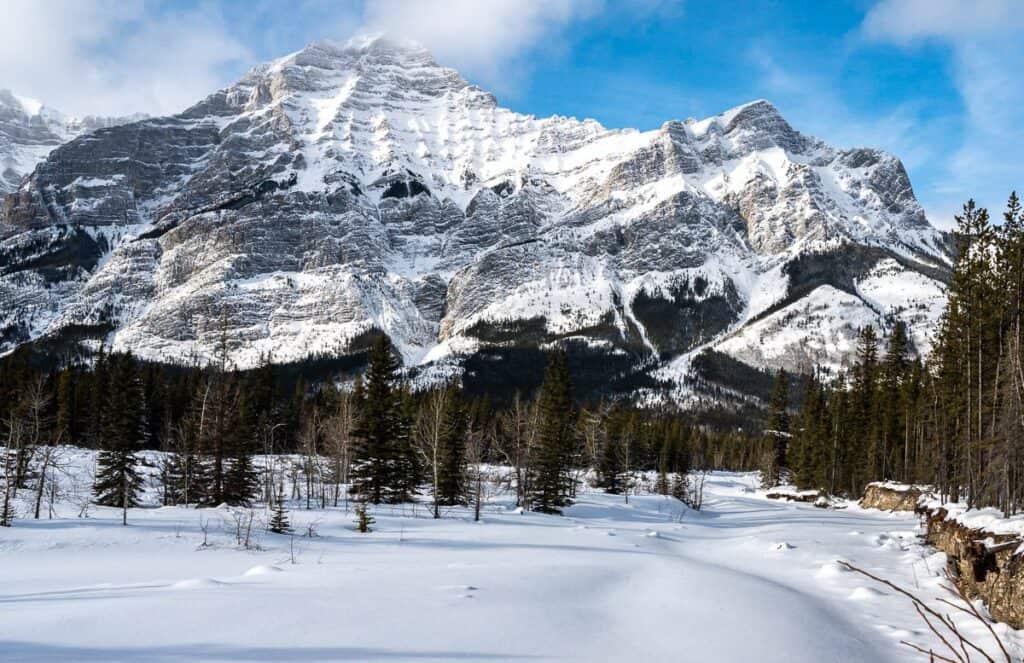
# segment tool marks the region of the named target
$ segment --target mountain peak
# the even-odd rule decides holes
[[[358,67],[361,62],[364,67],[382,63],[406,66],[413,65],[421,67],[440,67],[428,49],[421,44],[411,40],[394,38],[383,33],[358,35],[343,42],[327,39],[318,40],[310,43],[300,50],[270,63],[271,68],[286,66],[293,64],[303,65],[314,64],[336,69]]]
[[[723,133],[729,133],[738,128],[750,127],[782,129],[787,134],[793,132],[792,128],[774,105],[770,101],[763,99],[757,99],[732,108],[719,114],[700,120],[690,119],[686,121],[697,136],[703,135],[714,128]]]
[[[363,52],[384,52],[401,53],[419,56],[426,56],[433,59],[429,50],[420,43],[414,40],[394,37],[383,33],[366,33],[349,38],[341,47],[345,50]]]
[[[723,123],[728,124],[741,114],[758,115],[770,115],[782,117],[773,103],[767,99],[754,99],[753,101],[749,101],[732,108],[718,116],[722,119]]]
[[[314,91],[318,93],[335,88],[351,91],[355,80],[359,79],[358,88],[370,94],[379,93],[381,98],[401,97],[413,92],[429,96],[438,96],[450,91],[457,91],[470,86],[456,70],[439,65],[427,49],[418,43],[377,34],[354,37],[343,43],[328,40],[314,41],[301,50],[253,69],[240,83],[245,86],[262,84],[270,90],[276,90],[275,98],[281,93]]]

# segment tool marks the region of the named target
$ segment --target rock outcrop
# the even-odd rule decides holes
[[[948,506],[930,498],[930,487],[887,482],[875,482],[868,485],[860,503],[862,507],[893,511],[914,511],[922,517],[925,525],[924,537],[927,543],[946,554],[949,575],[969,598],[982,600],[993,618],[1017,629],[1024,628],[1024,538],[1019,531],[991,531],[983,527],[972,526],[977,520],[976,511],[966,511],[961,505],[953,505],[957,513],[951,514]],[[988,513],[980,517],[997,525],[990,529],[1001,530],[1000,523],[1005,524],[996,514]]]
[[[917,511],[919,498],[928,491],[928,487],[888,482],[873,482],[868,485],[860,502],[861,507],[890,511]]]
[[[968,597],[981,599],[994,619],[1017,629],[1024,628],[1024,540],[1018,534],[999,534],[969,527],[953,519],[944,508],[931,508],[922,510],[927,522],[926,541],[947,554],[947,567],[951,575]]]

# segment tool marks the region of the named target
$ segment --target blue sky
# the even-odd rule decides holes
[[[1024,152],[1024,88],[1017,73],[1024,70],[1024,8],[1018,0],[779,0],[712,2],[689,0],[433,0],[321,1],[77,0],[7,0],[7,18],[0,27],[0,85],[72,113],[174,112],[239,77],[250,65],[286,54],[320,38],[341,39],[370,30],[420,40],[444,63],[459,68],[468,79],[496,93],[501,103],[521,112],[592,117],[611,127],[655,128],[668,119],[704,117],[756,98],[770,99],[796,128],[839,146],[876,146],[892,151],[905,161],[917,194],[936,226],[949,227],[955,210],[969,195],[998,210],[1012,188],[1021,186],[1021,156]]]

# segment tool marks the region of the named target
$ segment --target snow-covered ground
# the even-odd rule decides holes
[[[292,504],[295,538],[259,531],[256,551],[236,546],[230,509],[142,508],[130,510],[128,527],[121,527],[117,510],[93,507],[83,520],[71,488],[53,520],[20,520],[0,533],[0,659],[7,661],[516,661],[582,661],[789,662],[921,660],[899,640],[937,647],[905,599],[835,564],[845,559],[932,599],[943,594],[938,575],[945,559],[917,544],[918,521],[911,515],[862,510],[853,503],[838,511],[767,500],[750,474],[715,473],[708,478],[703,512],[690,511],[673,499],[650,495],[623,497],[586,491],[563,517],[517,512],[509,497],[495,490],[479,524],[466,509],[450,509],[441,520],[430,519],[424,506],[377,507],[375,532],[355,533],[352,514],[342,507],[308,511]],[[1020,646],[1024,635],[996,627]],[[85,468],[87,455],[76,451],[76,464]],[[315,522],[315,537],[300,535]],[[199,523],[208,522],[205,547]],[[969,628],[982,641],[980,626]]]

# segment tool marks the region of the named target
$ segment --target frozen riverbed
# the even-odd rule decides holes
[[[703,512],[688,511],[673,499],[656,496],[623,497],[587,492],[561,517],[517,512],[506,498],[494,497],[479,524],[465,510],[450,510],[442,520],[432,520],[423,507],[378,507],[374,533],[353,532],[353,514],[341,508],[307,511],[295,507],[290,514],[297,534],[314,522],[317,537],[259,534],[259,551],[236,547],[228,509],[149,508],[132,510],[125,528],[114,510],[94,508],[86,520],[68,503],[54,520],[21,520],[0,535],[0,659],[7,661],[451,661],[807,661],[920,661],[900,640],[936,645],[904,598],[834,564],[839,558],[850,561],[928,597],[939,597],[942,557],[917,544],[917,518],[858,509],[829,510],[768,500],[756,489],[753,475],[718,473],[709,478]],[[209,522],[205,548],[200,521]]]

